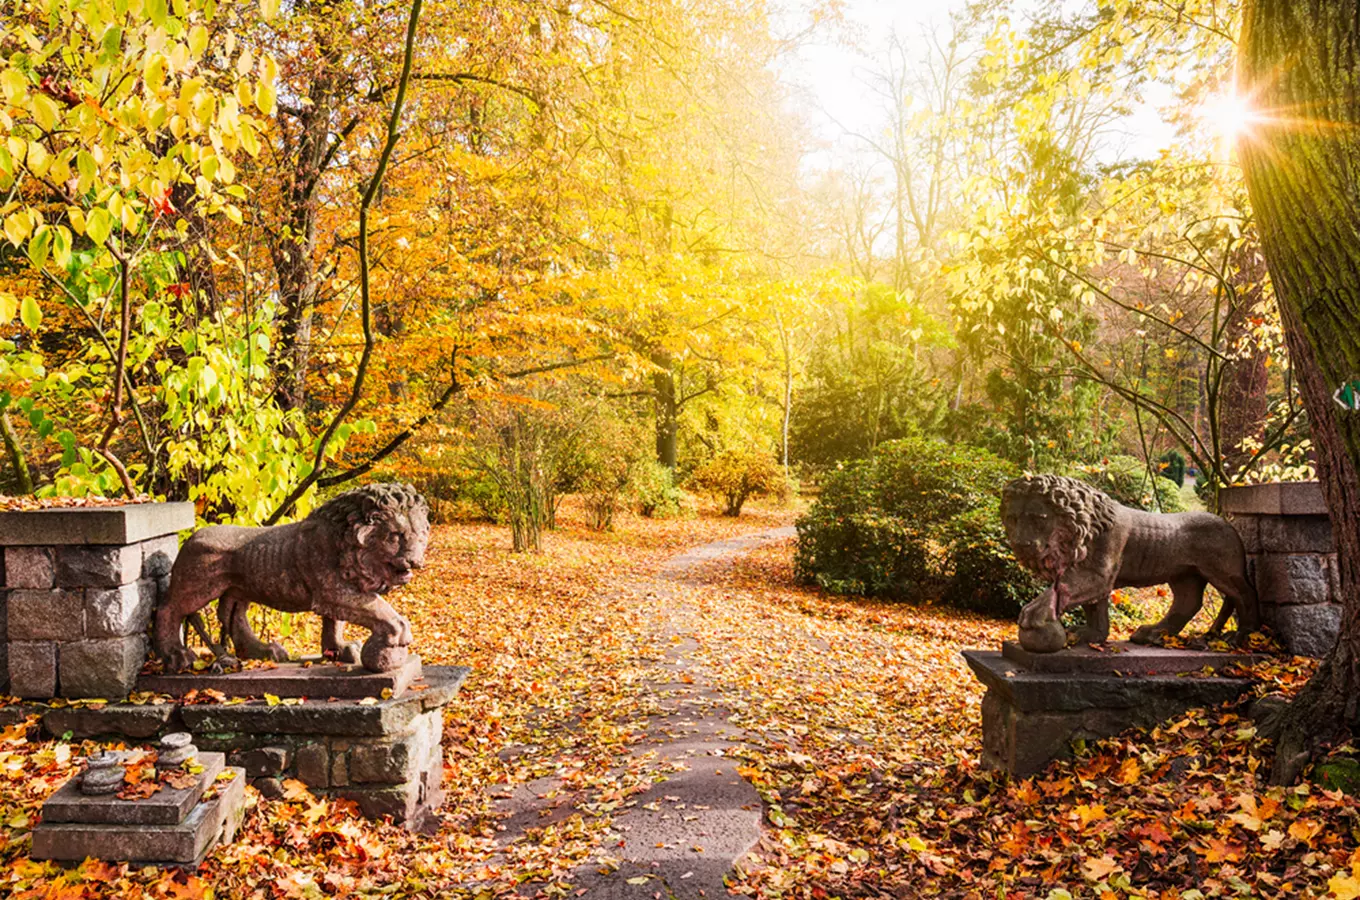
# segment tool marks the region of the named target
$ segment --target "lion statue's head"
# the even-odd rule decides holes
[[[1117,504],[1102,492],[1076,479],[1053,475],[1036,475],[1014,480],[1006,485],[1002,493],[1001,514],[1008,544],[1020,563],[1045,579],[1055,582],[1067,568],[1085,559],[1093,540],[1109,528],[1114,520]]]
[[[383,594],[410,581],[415,571],[423,566],[430,532],[428,504],[410,484],[371,484],[344,492],[314,510],[308,518],[328,526],[334,530],[339,552],[338,564],[342,580],[364,592]]]

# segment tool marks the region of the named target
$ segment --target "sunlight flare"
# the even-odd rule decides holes
[[[1251,131],[1253,127],[1263,119],[1261,112],[1254,104],[1249,96],[1232,87],[1222,93],[1210,98],[1200,105],[1198,112],[1199,117],[1211,131],[1215,137],[1230,144],[1235,143],[1238,138]]]

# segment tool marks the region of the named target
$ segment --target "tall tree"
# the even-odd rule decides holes
[[[1360,733],[1360,521],[1360,412],[1344,410],[1332,400],[1335,389],[1360,375],[1360,235],[1356,215],[1360,200],[1360,100],[1354,88],[1360,76],[1360,3],[1355,0],[1253,0],[1247,4],[1239,45],[1239,84],[1254,97],[1260,119],[1241,141],[1240,152],[1251,199],[1261,226],[1263,249],[1280,304],[1287,338],[1312,427],[1318,470],[1337,543],[1343,615],[1338,641],[1302,693],[1267,726],[1277,741],[1273,779],[1292,782],[1308,759],[1325,744]]]

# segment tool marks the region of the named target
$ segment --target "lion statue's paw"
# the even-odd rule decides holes
[[[1067,646],[1067,633],[1060,623],[1053,621],[1031,626],[1022,626],[1019,631],[1019,642],[1026,651],[1037,653],[1050,653],[1062,650]]]

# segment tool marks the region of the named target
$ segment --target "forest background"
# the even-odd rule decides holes
[[[719,495],[734,514],[748,496],[823,484],[868,459],[942,467],[988,484],[1020,469],[1081,473],[1137,506],[1178,509],[1187,497],[1160,489],[1192,467],[1200,501],[1212,509],[1220,485],[1310,475],[1309,442],[1233,141],[1252,114],[1232,83],[1238,3],[1095,0],[1050,11],[998,0],[964,3],[941,22],[884,35],[853,30],[836,2],[786,8],[752,0],[417,3],[16,0],[0,31],[0,413],[6,492],[44,496],[147,495],[194,501],[203,520],[261,523],[299,514],[361,476],[414,481],[442,516],[477,514],[509,522],[517,549],[536,549],[562,494],[584,493],[598,528],[627,504],[651,515],[684,514],[687,488]],[[830,154],[797,73],[802,48],[828,40],[859,56],[857,103],[879,110],[872,127],[844,130],[854,154]],[[1167,147],[1126,140],[1129,118],[1155,104],[1169,126]],[[974,531],[1000,547],[994,517]]]

